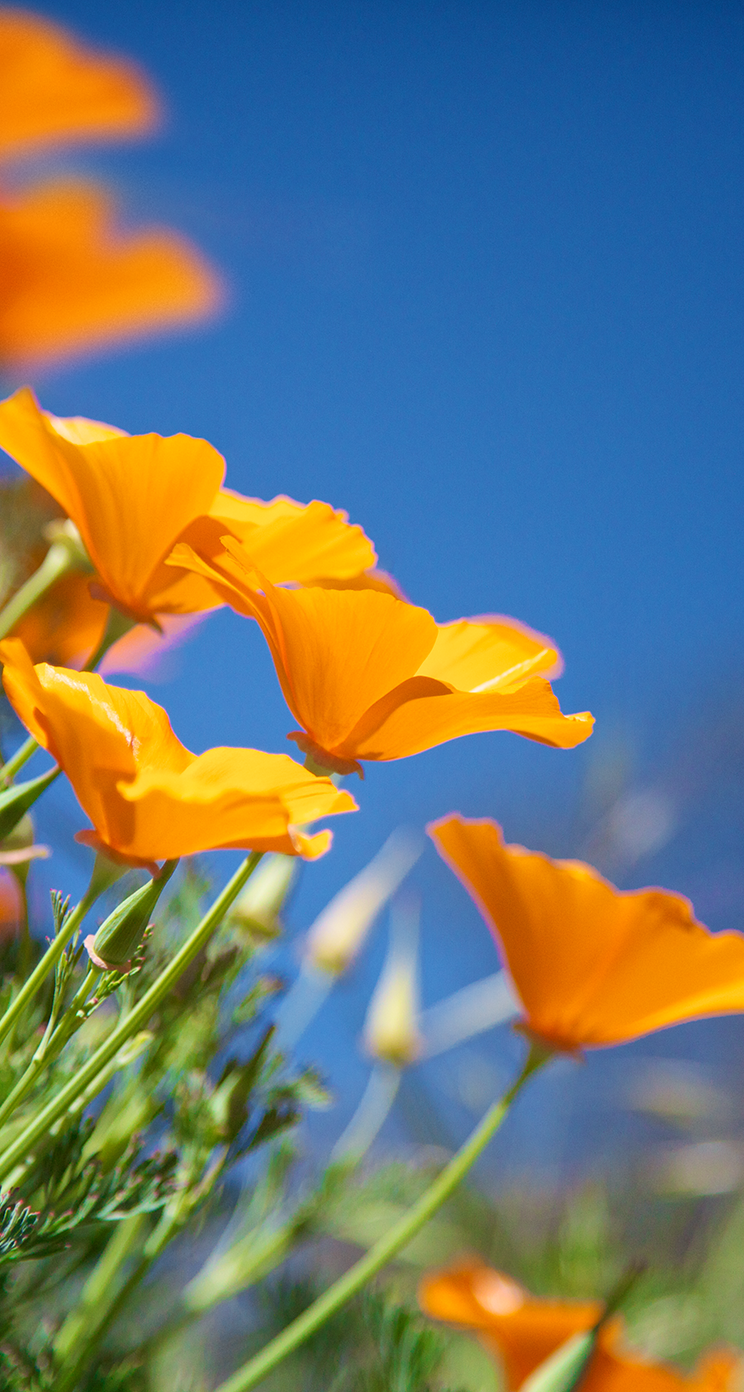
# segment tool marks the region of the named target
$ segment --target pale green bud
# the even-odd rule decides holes
[[[364,1029],[364,1043],[367,1053],[379,1060],[403,1067],[415,1061],[422,1054],[422,1040],[418,1029],[419,1003],[417,948],[418,928],[416,907],[409,902],[404,906],[399,906],[393,920],[391,942],[387,960],[369,1006]]]
[[[269,938],[278,936],[281,930],[280,910],[291,889],[298,872],[297,858],[280,854],[266,855],[229,911],[227,922],[259,936]]]
[[[120,903],[109,916],[94,935],[89,935],[85,940],[85,946],[89,956],[95,964],[103,969],[125,967],[142,938],[152,913],[165,885],[175,869],[177,860],[166,862],[159,878],[151,880]]]
[[[333,975],[340,975],[349,967],[359,952],[378,914],[397,889],[421,854],[422,845],[419,838],[406,831],[398,831],[391,835],[373,860],[332,899],[309,930],[306,942],[306,960],[310,965]]]

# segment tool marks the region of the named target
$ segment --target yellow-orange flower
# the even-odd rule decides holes
[[[500,828],[492,819],[470,820],[454,813],[426,828],[440,854],[470,893],[494,935],[524,1011],[524,1026],[555,1049],[571,1050],[617,1044],[682,1021],[744,1011],[744,936],[735,931],[714,934],[695,920],[690,902],[681,895],[655,888],[620,892],[588,864],[557,860],[504,843]]]
[[[44,183],[19,193],[0,192],[0,363],[37,366],[53,360],[94,351],[140,336],[203,319],[218,308],[224,296],[218,278],[199,251],[185,238],[170,229],[155,227],[129,232],[117,226],[115,204],[109,194],[93,183],[64,181]]]
[[[355,577],[375,564],[375,551],[360,527],[349,525],[345,514],[315,500],[305,507],[284,497],[265,504],[222,488],[226,463],[209,443],[184,435],[162,437],[158,435],[130,436],[118,428],[80,418],[59,419],[42,412],[30,388],[23,388],[0,404],[0,446],[50,493],[77,526],[107,598],[132,617],[145,622],[161,613],[187,613],[214,607],[222,602],[211,584],[199,575],[165,566],[164,561],[179,536],[200,538],[216,528],[239,536],[277,582],[304,582],[318,576]]]
[[[434,1318],[476,1331],[482,1344],[497,1356],[504,1369],[507,1392],[517,1392],[532,1372],[573,1335],[591,1330],[602,1311],[598,1302],[572,1302],[535,1298],[511,1278],[480,1263],[470,1262],[426,1276],[419,1288],[419,1299],[423,1310]],[[622,1343],[622,1322],[614,1317],[602,1328],[594,1354],[581,1381],[581,1392],[733,1392],[736,1374],[741,1371],[741,1359],[733,1351],[721,1350],[706,1355],[689,1378],[669,1366],[645,1360],[624,1350]]]
[[[94,182],[46,181],[21,191],[0,187],[0,365],[38,364],[93,350],[159,330],[204,319],[222,303],[223,288],[214,270],[187,239],[168,229],[153,227],[131,233],[118,226],[112,198]],[[140,134],[154,125],[160,107],[148,81],[131,63],[93,52],[53,22],[22,10],[0,9],[0,161],[13,160],[57,145]]]
[[[588,713],[564,717],[548,681],[541,674],[559,671],[559,655],[549,640],[509,619],[489,617],[438,625],[427,611],[382,592],[325,589],[279,590],[254,567],[252,554],[229,537],[222,537],[224,549],[219,559],[201,557],[185,541],[176,547],[168,563],[192,567],[196,573],[210,580],[221,597],[244,615],[257,619],[267,640],[287,704],[303,729],[288,735],[321,766],[343,773],[360,770],[359,760],[393,760],[413,754],[459,736],[479,731],[507,729],[558,747],[572,747],[587,738],[594,722]]]
[[[61,143],[117,138],[141,133],[151,128],[158,117],[159,103],[148,81],[133,63],[91,50],[51,20],[20,8],[1,8],[0,13],[0,158],[16,157]]]
[[[278,851],[313,859],[329,848],[330,831],[307,836],[301,826],[325,816],[357,809],[353,799],[327,779],[316,779],[289,757],[247,749],[214,748],[196,757],[173,734],[166,712],[144,694],[107,685],[99,675],[43,665],[33,666],[20,640],[10,638],[0,645],[5,691],[21,721],[63,769],[95,830],[84,838],[134,862],[149,863],[211,849],[237,848]]]

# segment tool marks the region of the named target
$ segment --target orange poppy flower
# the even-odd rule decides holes
[[[16,157],[63,142],[67,144],[81,140],[116,138],[150,130],[158,117],[159,104],[145,76],[131,63],[91,50],[51,20],[22,9],[0,8],[0,158]]]
[[[0,193],[0,363],[18,365],[38,364],[106,347],[138,336],[203,319],[220,305],[223,295],[217,276],[191,242],[171,230],[154,227],[131,233],[117,229],[113,199],[96,185],[80,182],[54,182],[16,194]]]
[[[288,735],[321,766],[342,773],[361,772],[359,760],[391,760],[414,754],[459,736],[480,731],[506,729],[561,747],[572,747],[589,737],[593,722],[589,713],[564,717],[547,680],[536,674],[559,671],[559,656],[549,640],[508,619],[489,617],[438,625],[426,610],[380,592],[324,589],[279,590],[253,566],[251,553],[224,536],[222,556],[215,560],[199,556],[185,541],[176,547],[167,564],[191,567],[214,584],[216,592],[241,613],[258,621],[267,640],[287,704],[303,728]]]
[[[100,581],[100,594],[143,623],[162,613],[189,613],[218,606],[222,601],[208,581],[188,571],[176,571],[163,563],[179,536],[201,536],[216,527],[240,535],[278,582],[303,582],[318,575],[353,577],[375,564],[375,551],[360,527],[349,525],[345,514],[315,500],[306,507],[282,497],[266,504],[221,488],[225,470],[224,458],[208,443],[182,434],[165,438],[158,435],[130,436],[117,428],[79,418],[60,419],[42,412],[30,388],[23,388],[0,404],[0,446],[51,494],[77,526]]]
[[[42,665],[33,666],[20,640],[10,638],[0,645],[5,692],[23,724],[64,770],[95,829],[80,838],[141,865],[211,849],[235,848],[278,851],[311,859],[323,854],[330,845],[330,831],[307,836],[299,828],[327,815],[356,810],[355,800],[327,779],[317,779],[287,756],[246,749],[214,748],[196,757],[173,734],[166,712],[143,693],[108,686],[99,675]]]
[[[571,1302],[536,1299],[509,1277],[482,1264],[473,1262],[426,1276],[419,1288],[419,1301],[424,1312],[437,1319],[476,1331],[483,1345],[498,1357],[504,1368],[507,1392],[518,1392],[527,1378],[571,1336],[591,1330],[603,1309],[598,1302]],[[614,1317],[601,1329],[597,1346],[580,1384],[581,1392],[729,1392],[733,1392],[735,1376],[742,1366],[738,1354],[724,1350],[707,1355],[689,1378],[663,1364],[649,1362],[622,1349],[622,1322]]]
[[[453,814],[427,826],[438,851],[475,901],[496,939],[524,1011],[524,1026],[554,1049],[571,1050],[617,1044],[682,1021],[744,1011],[744,936],[734,931],[714,934],[695,920],[690,902],[681,895],[654,888],[621,892],[585,863],[557,860],[504,843],[500,827],[492,819],[472,820]]]

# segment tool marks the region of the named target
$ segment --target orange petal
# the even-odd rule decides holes
[[[0,405],[0,446],[54,496],[76,524],[104,586],[124,608],[147,620],[152,610],[148,588],[154,572],[178,535],[191,520],[208,508],[224,476],[224,459],[205,441],[182,435],[163,438],[158,435],[97,437],[84,444],[71,439],[70,422],[62,422],[64,433],[42,412],[29,388],[23,388]]]
[[[318,578],[352,579],[374,566],[377,558],[372,544],[359,526],[348,524],[348,514],[316,499],[305,506],[281,495],[267,504],[224,489],[216,496],[209,515],[223,526],[219,536],[228,531],[243,544],[253,563],[273,584],[311,584]],[[198,552],[203,550],[197,539],[186,537]]]
[[[434,1318],[475,1330],[489,1349],[503,1362],[508,1392],[517,1392],[526,1378],[571,1336],[591,1328],[601,1313],[599,1302],[562,1302],[555,1300],[537,1300],[509,1277],[478,1262],[471,1262],[425,1277],[419,1288],[419,1301],[423,1310]]]
[[[3,199],[0,205],[0,363],[15,367],[38,366],[204,319],[220,306],[224,296],[217,275],[189,240],[166,228],[153,227],[130,233],[118,228],[114,203],[102,189],[91,183],[54,182]]]
[[[485,616],[477,619],[464,619],[438,626],[437,642],[419,670],[418,675],[431,677],[446,683],[459,691],[477,693],[503,692],[515,689],[531,676],[540,675],[550,679],[560,676],[563,664],[558,651],[549,639],[514,620],[499,616]]]
[[[564,716],[548,682],[534,677],[514,691],[479,694],[451,690],[441,682],[419,675],[389,694],[367,711],[358,725],[338,748],[338,754],[373,760],[391,760],[413,755],[455,738],[478,732],[507,730],[555,747],[571,749],[591,736],[594,721],[589,712]]]
[[[88,576],[73,572],[61,578],[14,627],[13,634],[21,640],[34,663],[47,661],[55,665],[74,667],[82,666],[99,645],[105,629],[109,610],[107,605],[91,597]]]
[[[427,827],[436,847],[472,896],[497,940],[522,1005],[528,1028],[558,1048],[571,1049],[615,1044],[682,1021],[744,1010],[744,936],[736,932],[713,934],[695,920],[690,902],[681,896],[655,888],[621,893],[589,866],[578,862],[556,861],[518,846],[504,846],[500,828],[489,819],[471,821],[455,814]]]
[[[242,749],[212,749],[199,756],[192,755],[173,734],[166,712],[144,694],[108,686],[100,676],[41,665],[35,669],[18,639],[9,639],[0,645],[5,690],[19,717],[61,764],[94,828],[80,838],[137,863],[165,860],[210,849],[235,848],[279,851],[314,858],[329,848],[330,833],[304,834],[301,827],[322,817],[356,809],[354,799],[326,778],[316,778],[287,756]]]
[[[121,797],[132,806],[133,822],[128,848],[135,853],[157,846],[156,857],[166,859],[207,849],[244,848],[316,857],[330,845],[328,832],[309,838],[296,828],[329,815],[356,810],[356,803],[348,792],[338,790],[328,778],[317,778],[288,757],[248,749],[214,748],[199,756],[183,771],[164,770],[154,765],[143,766],[134,781],[118,785]]]
[[[166,712],[143,693],[108,686],[99,675],[42,665],[33,667],[19,639],[8,639],[0,645],[4,689],[19,718],[64,769],[82,806],[103,840],[117,850],[129,850],[132,810],[116,791],[118,782],[135,778],[142,759],[172,772],[185,769],[194,758],[173,733]],[[157,850],[134,851],[148,860],[161,858]]]
[[[133,64],[87,47],[62,27],[41,16],[19,9],[0,9],[0,157],[5,158],[61,143],[115,138],[145,132],[155,124],[159,113],[159,103],[147,79]]]

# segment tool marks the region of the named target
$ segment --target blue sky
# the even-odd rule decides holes
[[[138,57],[167,97],[170,124],[157,140],[128,148],[76,152],[63,167],[99,174],[118,187],[131,221],[160,220],[189,231],[222,268],[231,286],[232,308],[221,323],[203,332],[51,373],[35,383],[45,405],[59,414],[87,414],[135,430],[203,434],[227,455],[229,484],[252,495],[327,499],[363,524],[410,597],[442,619],[486,612],[510,613],[555,638],[567,661],[559,692],[565,710],[593,709],[599,723],[593,750],[562,754],[507,735],[478,736],[406,762],[371,769],[359,793],[362,813],[338,826],[336,852],[304,877],[293,915],[299,928],[372,853],[392,826],[460,810],[503,820],[509,837],[570,854],[578,793],[591,761],[618,742],[635,754],[640,781],[677,730],[683,748],[690,705],[732,688],[744,624],[741,584],[744,141],[744,12],[735,3],[537,3],[261,1],[100,5],[77,1],[36,7],[95,41]],[[283,751],[291,724],[259,635],[248,623],[223,613],[205,625],[168,681],[150,688],[189,747],[244,743]],[[418,875],[425,893],[425,988],[429,999],[494,967],[491,946],[474,911],[431,853]],[[736,892],[718,918],[710,871],[733,822],[711,808],[694,814],[664,854],[633,865],[631,883],[660,879],[687,893],[706,883],[712,924],[740,920]],[[338,1010],[353,1033],[379,961],[382,935]],[[734,885],[744,886],[741,852],[733,842],[723,857]],[[329,1028],[310,1041],[331,1068],[335,1047]]]

